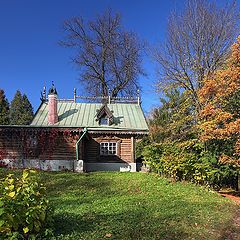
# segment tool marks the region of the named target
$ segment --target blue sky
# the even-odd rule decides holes
[[[151,44],[156,44],[165,38],[167,19],[171,11],[182,7],[184,0],[94,0],[8,0],[0,0],[0,88],[4,89],[8,100],[11,101],[15,93],[18,88],[22,93],[26,93],[36,111],[40,103],[40,92],[45,84],[49,88],[53,80],[58,90],[59,98],[71,98],[73,95],[73,88],[81,89],[81,84],[78,79],[78,70],[70,63],[71,51],[58,45],[58,41],[63,38],[62,25],[63,21],[71,17],[80,15],[87,19],[92,19],[98,14],[109,8],[116,12],[121,12],[123,25],[126,29],[134,31],[142,38],[146,40]],[[149,112],[151,108],[158,105],[158,96],[155,92],[154,85],[156,82],[155,65],[150,58],[144,57],[144,67],[148,77],[140,77],[140,82],[143,90],[142,94],[143,108],[145,112]]]

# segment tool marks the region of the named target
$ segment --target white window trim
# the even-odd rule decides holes
[[[100,155],[103,156],[116,156],[117,154],[117,142],[107,141],[105,142],[100,142]],[[107,147],[108,152],[105,154],[102,150],[102,145],[104,145],[105,143],[105,147]],[[113,151],[114,147],[115,149],[115,153],[110,154],[109,151]],[[110,150],[110,147],[112,147],[112,150]],[[112,146],[109,145],[112,144]]]

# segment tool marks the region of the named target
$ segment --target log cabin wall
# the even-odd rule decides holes
[[[60,131],[52,142],[50,139],[50,143],[45,148],[39,156],[39,159],[45,160],[43,159],[54,160],[70,160],[68,159],[75,160],[76,158],[76,152],[75,147],[76,141],[68,138],[64,137],[62,133]]]
[[[79,143],[78,161],[74,161],[76,158],[76,143],[82,134],[77,129],[72,132],[68,129],[62,130],[57,129],[35,128],[18,128],[0,128],[0,163],[7,163],[8,167],[23,168],[36,168],[42,170],[56,171],[63,170],[83,171],[84,166],[82,165],[86,163],[85,171],[112,170],[118,171],[122,169],[127,170],[134,170],[135,158],[135,135],[131,134],[114,134],[88,133]],[[111,143],[116,143],[116,154],[112,155],[100,155],[100,144],[104,142]]]
[[[131,135],[126,134],[122,135],[118,134],[114,135],[98,134],[90,134],[90,138],[84,143],[86,144],[85,151],[85,161],[90,163],[93,162],[99,162],[99,163],[103,162],[108,163],[106,162],[113,163],[134,163],[135,161],[135,153],[134,155],[135,147],[135,143],[134,145],[135,140],[133,136]],[[102,143],[103,142],[112,142],[116,143],[117,150],[116,151],[116,155],[108,155],[106,156],[100,155],[100,143]]]
[[[75,146],[76,142],[79,137],[78,133],[72,133],[61,131],[54,130],[49,131],[36,129],[25,129],[19,128],[17,129],[11,128],[7,129],[0,129],[0,160],[7,160],[13,166],[20,167],[23,163],[24,160],[29,160],[33,162],[33,160],[44,160],[42,161],[51,160],[49,161],[56,160],[59,162],[56,164],[64,169],[64,166],[67,165],[71,167],[71,163],[66,163],[66,161],[71,161],[76,160],[76,151]],[[82,153],[81,147],[81,143],[79,147],[80,151],[78,152]]]
[[[22,147],[20,143],[21,142],[19,133],[15,131],[0,131],[0,160],[9,159],[14,159],[12,160],[18,159],[22,159],[23,155],[23,152]]]

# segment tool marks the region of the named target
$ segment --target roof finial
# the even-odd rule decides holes
[[[74,88],[74,101],[76,104],[76,96],[77,92],[76,94],[76,88]]]
[[[111,104],[111,91],[109,87],[108,90],[108,104]]]
[[[43,93],[41,90],[41,95],[40,99],[42,102],[46,101],[46,86],[43,87]]]
[[[50,89],[49,90],[48,94],[53,94],[57,95],[57,91],[54,85],[54,83],[52,80],[52,85]]]
[[[139,106],[141,102],[140,95],[140,91],[141,90],[137,89],[137,102]]]

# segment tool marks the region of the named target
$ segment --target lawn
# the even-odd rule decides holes
[[[205,188],[186,183],[173,183],[156,175],[143,173],[131,173],[103,172],[84,174],[61,172],[56,173],[42,172],[40,174],[41,181],[47,186],[48,197],[55,209],[54,217],[55,221],[55,228],[57,239],[114,239],[202,239],[225,239],[225,232],[231,225],[236,207],[232,202]],[[6,173],[5,170],[0,170],[0,178]]]

